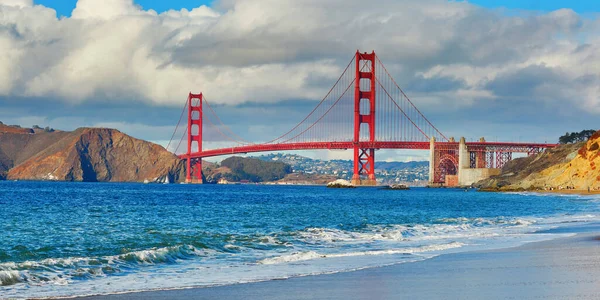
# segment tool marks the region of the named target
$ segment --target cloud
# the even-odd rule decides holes
[[[67,113],[102,104],[118,112],[123,104],[140,105],[140,110],[153,111],[155,106],[177,111],[190,91],[206,93],[212,103],[229,113],[223,119],[250,136],[262,133],[266,140],[282,126],[299,121],[327,92],[343,70],[357,48],[366,51],[375,50],[397,81],[421,110],[444,130],[454,132],[460,124],[449,119],[485,116],[491,111],[503,118],[517,111],[524,116],[534,117],[541,110],[548,114],[544,119],[549,120],[565,114],[585,113],[594,116],[600,112],[600,20],[564,9],[551,12],[503,11],[489,10],[464,1],[430,0],[417,1],[373,0],[366,7],[363,0],[289,0],[221,0],[208,7],[167,11],[159,14],[152,10],[144,10],[132,0],[79,0],[70,18],[57,18],[54,9],[22,0],[0,0],[0,99],[17,99],[27,105],[52,100]],[[156,125],[157,119],[140,120],[139,112],[135,120],[109,121],[114,124],[142,134],[146,139],[151,131],[124,124]],[[250,111],[260,109],[270,114],[262,118],[252,117]],[[85,119],[80,125],[99,124],[97,120]],[[282,103],[300,103],[299,107],[289,107]]]
[[[403,87],[417,96],[438,98],[434,93],[441,92],[463,105],[471,105],[492,91],[490,83],[500,74],[515,72],[539,65],[560,71],[567,83],[582,82],[575,74],[580,73],[582,64],[589,66],[598,61],[598,35],[592,30],[593,22],[565,9],[543,14],[505,15],[463,2],[451,2],[443,0],[409,1],[376,0],[366,8],[360,0],[311,1],[225,0],[216,2],[213,9],[205,6],[190,10],[172,10],[161,14],[144,10],[131,0],[79,0],[71,18],[57,19],[54,10],[25,1],[3,0],[4,4],[18,4],[20,9],[3,6],[0,45],[6,54],[0,60],[0,94],[7,96],[42,97],[51,96],[73,103],[102,99],[135,100],[161,105],[179,105],[188,91],[204,91],[219,103],[236,104],[250,101],[268,103],[296,99],[319,100],[341,72],[355,49],[376,50]],[[586,107],[600,111],[596,87],[574,88],[572,98],[584,98]],[[584,70],[590,84],[597,82],[597,67]]]
[[[32,6],[33,4],[33,0],[0,0],[0,5],[10,6],[23,7]]]
[[[72,18],[77,19],[102,19],[107,20],[122,16],[127,16],[136,15],[144,13],[139,6],[134,5],[133,0],[78,0],[75,8],[72,12]]]

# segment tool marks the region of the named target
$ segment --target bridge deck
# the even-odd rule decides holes
[[[262,144],[216,149],[205,150],[201,152],[179,155],[180,159],[197,158],[203,158],[227,155],[241,154],[261,152],[304,150],[339,150],[354,149],[354,142],[304,142],[302,143]],[[489,142],[466,142],[469,151],[487,151],[502,152],[525,153],[531,153],[532,149],[540,149],[553,148],[557,144],[517,143]],[[430,150],[430,142],[361,142],[357,145],[362,149],[399,149]],[[459,142],[436,142],[436,147],[453,148],[458,149]]]

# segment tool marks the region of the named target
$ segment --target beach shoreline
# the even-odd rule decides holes
[[[556,194],[575,195],[600,195],[600,190],[592,190],[588,191],[588,190],[567,189],[562,189],[564,190],[545,190],[535,191],[536,193],[549,194]]]
[[[480,189],[479,192],[502,193],[513,193],[517,192],[521,193],[544,194],[567,195],[580,195],[584,196],[589,195],[600,195],[600,190],[591,190],[569,189],[540,190],[507,190],[495,189],[491,190],[487,189]]]
[[[91,300],[184,299],[374,299],[578,299],[600,299],[600,225],[595,223],[569,227],[564,227],[539,233],[553,233],[572,234],[572,236],[539,242],[534,242],[513,248],[445,254],[422,261],[334,274],[297,277],[284,280],[277,280],[212,287],[189,288],[185,289],[128,293],[124,294],[83,297],[74,299]]]

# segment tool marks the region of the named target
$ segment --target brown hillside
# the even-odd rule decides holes
[[[22,134],[31,134],[35,132],[31,129],[27,128],[23,128],[12,126],[7,125],[0,123],[0,135],[5,133]]]
[[[568,187],[582,190],[589,189],[600,189],[600,148],[600,130],[586,142],[562,145],[554,149],[550,149],[536,156],[513,160],[502,169],[502,174],[479,182],[476,185],[484,189],[514,190],[527,189],[559,189]]]
[[[24,162],[48,147],[56,143],[69,134],[68,132],[42,132],[37,134],[7,133],[0,133],[0,179],[4,178],[9,169]]]
[[[131,137],[113,129],[89,128],[82,128],[72,132],[38,134],[41,136],[48,135],[25,143],[16,138],[11,150],[17,149],[25,145],[38,145],[42,149],[9,171],[7,175],[7,179],[24,180],[50,180],[73,181],[87,181],[91,182],[100,181],[125,182],[161,181],[168,177],[172,183],[183,179],[183,162],[174,155],[158,145]],[[55,141],[42,148],[43,140],[54,136]],[[17,162],[28,155],[13,160]],[[35,152],[37,148],[24,151]]]

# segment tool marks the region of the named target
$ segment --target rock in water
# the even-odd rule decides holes
[[[337,179],[339,180],[336,180],[327,184],[327,187],[330,188],[354,188],[357,187],[353,185],[353,184],[346,180],[342,179]]]
[[[60,135],[58,139],[49,144],[38,153],[8,171],[7,180],[44,180],[102,182],[143,182],[147,180],[154,181],[155,178],[166,178],[171,182],[181,181],[184,177],[184,164],[178,157],[156,144],[134,138],[114,129],[94,128],[81,128],[71,132]]]
[[[391,185],[386,187],[385,189],[396,190],[407,190],[411,189],[406,185],[402,184],[393,184]]]

